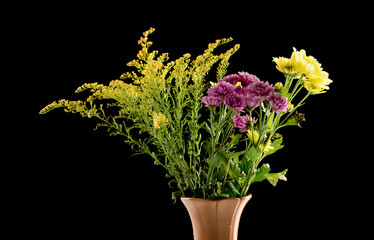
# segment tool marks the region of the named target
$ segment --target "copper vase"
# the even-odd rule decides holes
[[[247,196],[239,198],[229,198],[217,200],[212,200],[196,198],[186,198],[182,197],[181,200],[187,208],[191,219],[193,230],[194,240],[237,240],[239,223],[242,212],[247,202],[251,199],[252,195],[251,194]]]

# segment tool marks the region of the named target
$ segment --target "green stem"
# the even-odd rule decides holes
[[[209,155],[210,159],[213,155],[215,151],[215,142],[214,144],[215,138],[215,127],[214,110],[215,112],[214,108],[210,108],[210,126],[211,142],[211,148],[210,157]]]
[[[224,186],[226,182],[227,176],[228,175],[231,162],[231,158],[232,159],[230,155],[227,165],[227,167],[226,171],[223,183],[223,187]]]
[[[299,79],[294,88],[288,100],[290,102],[292,101],[294,97],[298,94],[301,89],[302,89],[301,80]]]

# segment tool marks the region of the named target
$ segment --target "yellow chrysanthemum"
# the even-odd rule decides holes
[[[329,89],[328,85],[333,82],[329,78],[329,74],[322,69],[321,65],[314,57],[310,56],[307,59],[307,63],[304,74],[305,74],[306,78],[305,80],[304,78],[304,85],[307,90],[312,93],[316,94],[326,92],[323,90],[327,90]]]
[[[276,68],[281,72],[288,74],[294,74],[299,73],[305,76],[303,79],[304,87],[310,92],[314,94],[324,93],[325,91],[329,89],[328,85],[333,81],[328,78],[328,73],[323,70],[320,63],[312,56],[307,56],[305,50],[301,50],[299,51],[295,48],[293,48],[293,52],[290,59],[282,57],[272,59],[277,64]]]
[[[306,54],[305,50],[298,51],[294,48],[293,47],[293,52],[290,59],[288,58],[281,57],[277,58],[273,58],[273,61],[277,64],[276,68],[281,72],[285,73],[286,74],[291,74],[300,73],[304,72],[306,64]]]
[[[319,94],[327,92],[325,90],[314,85],[307,79],[304,79],[304,86],[307,90],[309,92],[313,94]]]
[[[281,72],[287,74],[292,74],[297,73],[297,72],[292,64],[290,59],[288,58],[281,57],[277,58],[274,57],[273,60],[276,64],[276,68]]]
[[[312,56],[308,56],[306,59],[306,64],[304,72],[306,75],[311,74],[320,73],[322,72],[322,68],[320,63]]]
[[[247,135],[251,142],[255,144],[259,141],[259,135],[257,131],[255,130],[252,131],[250,128],[248,131],[247,129]],[[268,141],[264,150],[264,144],[259,144],[259,148],[264,151],[267,152],[275,148],[271,145],[271,141]]]
[[[161,113],[153,113],[153,119],[154,127],[158,129],[162,126],[165,126],[166,125],[168,121],[166,117]]]
[[[247,132],[247,135],[248,137],[251,141],[252,142],[255,144],[257,144],[257,143],[259,139],[259,135],[257,131],[256,130],[252,131],[251,130],[250,128]]]
[[[305,78],[303,78],[304,87],[311,93],[316,94],[325,93],[329,88],[327,85],[331,83],[332,81],[324,74],[320,75],[310,75]]]
[[[295,48],[293,48],[293,52],[291,56],[291,63],[293,66],[296,72],[300,73],[304,73],[307,64],[307,60],[306,51],[302,49],[303,50],[297,51],[297,49]]]

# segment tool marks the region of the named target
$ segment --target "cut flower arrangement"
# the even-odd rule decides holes
[[[294,48],[290,58],[281,57],[273,58],[277,69],[284,74],[285,81],[273,83],[262,81],[254,75],[244,72],[226,75],[230,57],[240,48],[238,44],[221,54],[213,53],[218,46],[231,42],[231,38],[217,40],[209,45],[203,54],[192,60],[190,54],[186,54],[174,61],[168,61],[168,53],[159,54],[149,49],[152,44],[147,37],[155,30],[152,28],[145,32],[138,42],[141,47],[136,59],[127,64],[137,71],[125,72],[118,80],[113,80],[107,85],[95,83],[87,83],[76,89],[77,94],[88,89],[91,93],[85,101],[71,101],[63,99],[52,103],[41,110],[40,115],[57,108],[64,108],[66,112],[79,113],[82,117],[95,118],[99,120],[97,127],[105,127],[111,135],[123,135],[125,143],[130,144],[136,154],[148,154],[156,164],[165,168],[174,200],[180,196],[210,199],[233,198],[246,196],[252,183],[268,180],[274,186],[281,180],[286,180],[287,169],[281,172],[271,172],[270,165],[263,162],[264,158],[281,149],[283,136],[277,130],[287,126],[298,126],[306,117],[297,111],[309,96],[326,92],[331,81],[327,72],[323,71],[320,63],[313,56],[307,56],[304,50],[299,51]],[[212,68],[216,69],[217,81],[206,82],[206,76]]]

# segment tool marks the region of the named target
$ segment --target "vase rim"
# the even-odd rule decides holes
[[[187,197],[181,196],[181,199],[186,200],[193,199],[197,200],[212,201],[218,201],[231,199],[235,199],[244,200],[244,199],[249,200],[252,198],[252,194],[248,194],[248,195],[238,198],[224,198],[215,200],[213,199],[197,198],[191,197]]]

